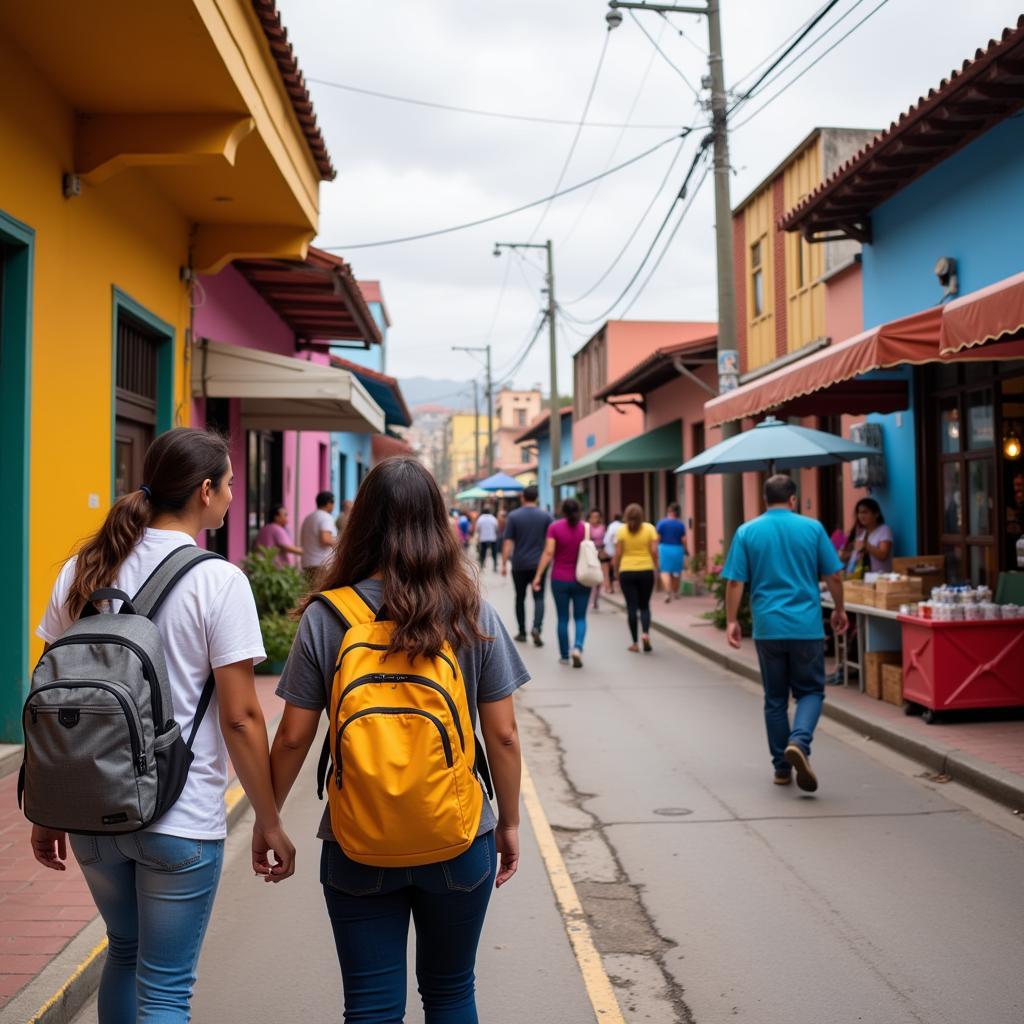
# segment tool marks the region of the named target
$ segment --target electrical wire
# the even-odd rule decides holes
[[[773,94],[760,106],[747,117],[737,124],[730,126],[730,133],[734,133],[754,119],[765,109],[807,73],[887,4],[890,0],[881,0],[878,4],[837,40],[819,55],[788,82]]]
[[[552,196],[542,210],[538,221],[526,242],[531,243],[547,216],[551,205],[563,182],[576,150],[582,132],[582,128],[591,105],[601,73],[607,52],[610,36],[610,28],[605,31],[600,54],[582,112],[578,121],[577,127],[554,188]]]
[[[666,24],[667,24],[685,41],[701,55],[706,60],[708,56],[708,51],[693,40],[681,29],[677,28],[671,21],[667,13],[662,11],[656,11]]]
[[[578,119],[568,119],[518,114],[465,107],[430,101],[373,90],[352,85],[308,76],[305,81],[335,89],[386,100],[446,111],[506,120],[564,126],[580,127]],[[622,123],[613,122],[586,122],[581,127],[588,128],[616,129],[624,127]],[[642,123],[627,126],[636,129],[661,130],[674,128],[673,124]]]
[[[561,196],[569,194],[597,181],[614,174],[648,157],[673,141],[690,133],[692,128],[685,128],[680,131],[610,169],[552,194],[503,212],[456,225],[413,235],[365,243],[354,243],[341,245],[319,246],[319,248],[329,251],[350,250],[375,247],[402,243],[435,237],[493,222],[541,205]]]
[[[538,322],[529,341],[511,369],[500,375],[500,379],[496,379],[495,384],[497,386],[503,385],[513,378],[519,370],[532,350],[540,336],[541,332],[547,321],[547,313],[542,313]]]
[[[500,313],[507,288],[511,267],[510,262],[506,260],[497,302],[486,335],[488,344],[490,344]]]
[[[657,53],[665,62],[682,80],[694,95],[697,100],[701,98],[699,90],[693,85],[685,74],[668,56],[662,49],[659,44],[642,23],[633,10],[629,10],[630,17],[650,43]]]

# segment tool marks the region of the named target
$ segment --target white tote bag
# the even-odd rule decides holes
[[[594,587],[603,583],[604,575],[595,543],[591,540],[589,523],[585,523],[585,536],[580,545],[577,558],[576,569],[576,581],[586,587]]]

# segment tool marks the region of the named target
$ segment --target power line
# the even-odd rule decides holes
[[[358,87],[350,84],[331,81],[319,78],[307,77],[305,81],[331,88],[385,100],[452,112],[499,119],[544,124],[579,127],[579,120],[529,115],[524,115],[466,107],[430,101]],[[581,127],[590,128],[615,129],[625,127],[619,122],[587,122]],[[673,129],[673,124],[644,123],[625,126],[637,129]]]
[[[577,127],[552,193],[557,193],[563,182],[575,152],[582,133],[582,129],[591,105],[601,73],[608,48],[610,29],[605,31],[604,38],[600,54],[582,112],[578,121]],[[540,218],[528,238],[527,242],[532,242],[547,216],[554,196],[552,196],[542,210]]]
[[[366,243],[356,243],[318,247],[328,251],[351,250],[403,243],[444,235],[499,220],[543,204],[551,200],[578,190],[603,178],[614,174],[651,155],[678,138],[684,137],[691,132],[691,128],[684,129],[612,168],[553,194],[500,213],[444,228],[412,235]]]
[[[788,82],[773,94],[759,107],[746,118],[729,128],[733,134],[752,120],[807,73],[887,4],[890,0],[881,0],[878,4],[836,41],[819,55]]]
[[[708,51],[703,47],[689,37],[683,30],[676,27],[665,12],[658,11],[659,16],[685,41],[694,49],[706,60],[708,56]]]
[[[648,31],[637,17],[634,10],[629,10],[630,17],[639,28],[655,50],[662,58],[665,62],[682,80],[698,100],[701,99],[699,90],[693,85],[685,74],[665,53],[652,35]]]
[[[499,375],[499,384],[503,385],[513,378],[523,364],[539,338],[547,320],[547,313],[543,311],[533,333],[524,349],[512,367],[504,373]]]

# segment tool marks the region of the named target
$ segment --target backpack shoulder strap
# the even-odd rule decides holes
[[[333,610],[347,628],[372,622],[376,620],[378,612],[360,592],[356,587],[343,587],[332,590],[325,591],[315,595],[315,599],[325,604]]]
[[[196,565],[203,561],[222,558],[220,554],[205,550],[193,544],[186,544],[173,550],[158,564],[131,601],[136,613],[152,619],[177,583]]]

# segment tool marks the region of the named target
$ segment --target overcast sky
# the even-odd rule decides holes
[[[540,124],[428,109],[310,84],[319,121],[338,172],[335,182],[321,186],[321,246],[347,246],[428,231],[501,212],[550,194],[559,178],[607,36],[607,50],[587,120],[661,127],[584,128],[562,186],[573,185],[672,136],[675,126],[706,124],[707,117],[684,79],[661,58],[629,15],[612,34],[605,31],[606,0],[278,0],[305,76],[439,103],[570,121],[569,125]],[[618,265],[586,299],[572,303],[606,272],[656,193],[679,146],[675,141],[612,177],[553,202],[538,230],[541,208],[434,239],[380,247],[339,249],[360,278],[380,279],[392,320],[388,370],[395,375],[470,379],[477,371],[469,356],[450,352],[450,345],[493,342],[495,372],[506,372],[528,340],[542,299],[541,251],[492,258],[493,242],[554,239],[557,298],[580,321],[598,317],[615,300],[637,268],[699,144],[699,129],[685,143],[666,187]],[[879,4],[879,0],[842,0],[810,38],[854,7],[842,23],[734,117],[732,202],[735,206],[815,125],[882,128],[1018,17],[1021,0],[891,0],[746,126],[741,122],[793,76]],[[709,175],[658,271],[627,316],[634,319],[716,319],[712,183]],[[823,0],[722,0],[726,83],[751,84],[745,75],[822,6]],[[703,18],[641,12],[636,18],[696,88],[706,70],[707,28]],[[597,327],[560,326],[560,391],[571,391],[571,356]],[[546,331],[514,377],[515,385],[548,384]],[[632,291],[611,315],[619,317]]]

